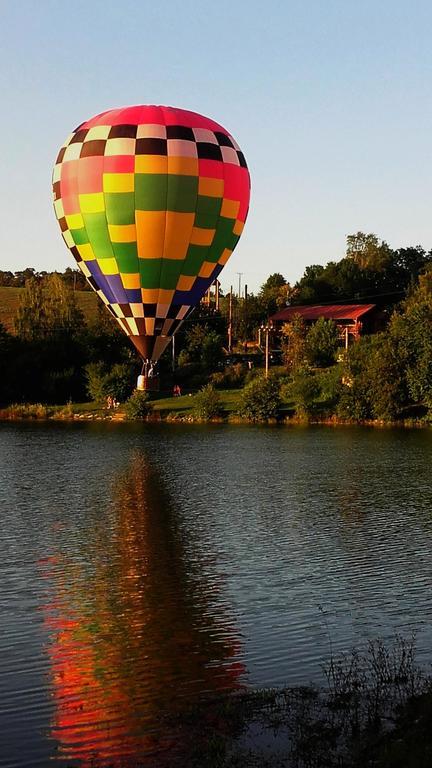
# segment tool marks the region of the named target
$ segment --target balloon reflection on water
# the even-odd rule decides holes
[[[218,587],[204,578],[198,562],[187,552],[186,534],[181,528],[176,510],[159,474],[140,453],[135,455],[113,485],[112,513],[97,516],[98,523],[89,532],[84,548],[49,559],[41,566],[49,582],[50,599],[46,609],[46,620],[50,633],[49,653],[55,713],[51,734],[58,742],[60,755],[81,765],[125,765],[125,760],[181,748],[177,728],[163,725],[163,718],[185,710],[203,697],[241,688],[245,670],[239,659],[240,645],[226,607],[218,597]]]

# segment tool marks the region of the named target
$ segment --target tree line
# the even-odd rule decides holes
[[[386,330],[353,345],[342,361],[337,327],[324,320],[307,329],[298,317],[283,329],[282,346],[284,367],[279,374],[299,412],[311,413],[319,402],[325,403],[330,412],[349,418],[395,418],[418,406],[428,412],[432,405],[432,255],[419,246],[394,250],[373,234],[357,233],[348,237],[346,254],[340,261],[306,268],[302,278],[292,287],[281,273],[271,274],[256,294],[232,298],[232,319],[234,343],[239,352],[244,349],[244,342],[255,338],[260,324],[283,306],[342,301],[371,301],[386,310],[389,322]],[[100,302],[94,317],[86,322],[75,300],[81,272],[67,268],[64,273],[37,273],[34,268],[14,273],[14,279],[24,283],[12,334],[0,326],[0,404],[19,402],[63,403],[69,401],[100,400],[110,394],[123,402],[131,393],[141,364],[129,341]],[[222,295],[219,313],[206,306],[199,307],[176,335],[176,371],[172,374],[169,350],[161,360],[161,373],[168,386],[174,381],[195,390],[211,381],[214,387],[238,387],[255,378],[256,370],[251,372],[241,360],[227,362],[227,330],[230,317],[229,297]],[[0,272],[4,279],[9,279],[12,273]],[[255,368],[259,369],[260,360],[257,354]]]
[[[0,287],[11,287],[20,288],[24,287],[27,281],[33,279],[42,280],[53,274],[60,274],[65,284],[76,290],[91,290],[90,286],[81,270],[68,267],[62,272],[49,272],[44,270],[38,271],[31,267],[28,267],[23,270],[19,270],[14,272],[7,270],[0,270]]]

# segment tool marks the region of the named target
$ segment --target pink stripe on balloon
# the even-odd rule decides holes
[[[87,194],[101,192],[103,191],[103,181],[102,176],[104,165],[104,156],[96,156],[94,157],[81,158],[78,162],[78,181],[80,194]]]

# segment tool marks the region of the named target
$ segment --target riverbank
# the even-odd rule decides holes
[[[151,409],[144,421],[189,424],[209,423],[240,424],[248,424],[252,422],[238,414],[242,389],[218,390],[221,407],[221,412],[219,416],[205,420],[194,415],[194,395],[189,393],[179,397],[161,396],[150,401]],[[94,402],[70,403],[63,405],[27,404],[14,404],[0,409],[0,421],[40,420],[45,421],[111,421],[116,422],[129,421],[123,403],[116,410]],[[422,417],[387,421],[382,419],[368,420],[343,419],[325,412],[306,416],[297,416],[293,402],[282,402],[277,418],[261,421],[256,419],[255,423],[289,426],[319,425],[336,427],[347,426],[362,426],[378,428],[395,427],[399,428],[430,429],[431,423]]]

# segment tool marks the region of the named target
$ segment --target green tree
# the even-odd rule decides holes
[[[422,403],[432,410],[432,284],[429,273],[426,273],[418,286],[404,303],[400,312],[394,314],[390,324],[389,331],[391,337],[397,346],[399,364],[405,373],[407,386],[410,398],[413,403]]]
[[[220,416],[222,412],[221,402],[219,393],[215,389],[213,385],[209,383],[200,390],[194,397],[192,412],[195,418],[201,421],[207,421]]]
[[[431,253],[427,254],[421,246],[410,247],[392,250],[385,241],[379,239],[376,235],[358,232],[348,236],[346,255],[339,261],[330,261],[325,266],[315,265],[307,267],[302,277],[293,288],[290,295],[293,304],[317,304],[337,300],[357,300],[363,297],[382,297],[380,302],[392,307],[426,269],[431,262]]]
[[[376,235],[371,233],[367,234],[360,232],[347,236],[347,241],[346,256],[357,264],[363,270],[370,270],[376,272],[382,272],[388,267],[392,259],[393,252],[385,241],[379,239]]]
[[[117,363],[129,361],[135,357],[131,344],[124,332],[122,331],[114,318],[102,302],[98,301],[97,308],[95,316],[87,326],[85,343],[88,359],[93,362],[103,360],[109,367]]]
[[[129,363],[117,363],[111,367],[105,376],[104,383],[104,391],[106,396],[110,395],[120,402],[124,402],[131,395],[135,382],[135,368],[133,364]]]
[[[207,324],[203,325],[195,324],[187,331],[185,342],[185,347],[179,358],[180,364],[185,364],[190,362],[199,364],[201,368],[207,371],[211,371],[215,370],[223,359],[224,355],[223,348],[223,339],[217,332],[209,328]]]
[[[46,323],[46,312],[45,301],[41,283],[37,278],[32,277],[26,281],[24,289],[21,295],[19,304],[14,324],[17,335],[23,339],[28,340],[33,340],[41,338],[45,335]]]
[[[320,265],[311,265],[305,268],[304,274],[294,287],[291,293],[291,299],[293,304],[308,304],[319,303],[333,297],[335,292],[331,282],[326,277],[326,270],[324,266]]]
[[[81,311],[77,306],[75,292],[67,285],[59,273],[53,273],[43,280],[43,293],[47,332],[57,334],[68,334],[72,335],[80,332],[84,324],[84,318]]]
[[[286,305],[288,296],[289,284],[281,273],[274,273],[267,278],[267,279],[260,289],[259,294],[259,298],[266,316],[273,314],[279,309]]]
[[[312,414],[316,407],[315,402],[320,393],[320,387],[318,378],[308,366],[303,366],[296,369],[291,383],[289,387],[289,393],[294,402],[295,406],[296,415],[302,418],[306,418]]]
[[[18,335],[24,339],[31,340],[40,339],[47,336],[74,335],[81,331],[84,323],[83,315],[77,306],[74,292],[66,286],[60,274],[54,273],[43,279],[32,277],[26,282],[20,301],[15,321],[15,328]]]
[[[308,361],[312,366],[326,367],[334,363],[339,346],[339,334],[337,326],[334,321],[320,318],[308,329],[305,342],[305,350]]]
[[[381,333],[371,337],[364,337],[349,349],[344,368],[342,380],[343,384],[338,409],[339,414],[344,417],[358,420],[375,419],[392,420],[398,418],[407,400],[404,369],[401,363],[399,348],[393,337],[387,333]]]
[[[87,393],[91,400],[99,403],[103,402],[106,396],[105,389],[105,380],[106,370],[103,362],[99,361],[100,362],[93,362],[86,365],[85,369],[87,384]]]
[[[288,370],[293,371],[304,364],[306,357],[306,335],[307,331],[304,321],[300,315],[295,315],[289,323],[284,323],[281,330],[282,336],[282,348],[283,360]]]
[[[258,376],[248,383],[243,390],[240,403],[239,414],[244,418],[250,421],[264,421],[276,417],[279,409],[281,400],[280,395],[280,380],[272,376],[266,378],[262,376]]]
[[[201,355],[201,359],[202,367],[207,371],[214,371],[222,361],[224,358],[223,344],[221,336],[211,329],[206,335],[203,340]]]
[[[152,410],[152,406],[149,400],[149,396],[148,392],[135,390],[126,402],[124,408],[126,417],[131,420],[142,420],[146,418]]]
[[[110,367],[104,362],[100,361],[90,363],[86,365],[87,392],[91,400],[101,403],[109,396],[123,402],[129,397],[133,388],[135,375],[134,365],[130,363],[118,363]]]

